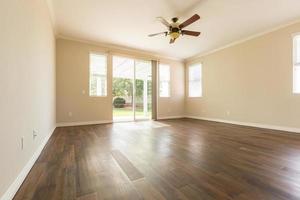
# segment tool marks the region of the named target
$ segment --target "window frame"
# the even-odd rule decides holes
[[[298,62],[297,61],[297,55],[299,50],[300,52],[300,47],[298,50],[297,45],[297,40],[300,40],[300,33],[298,33],[293,35],[293,72],[292,70],[293,74],[293,94],[298,95],[300,95],[300,89],[297,92],[296,87],[297,89],[296,82],[297,82],[296,79],[296,75],[295,71],[297,70],[297,67],[299,71],[300,69],[300,58]],[[300,88],[300,86],[298,86],[299,88]]]
[[[171,96],[171,66],[168,64],[163,63],[159,63],[159,77],[158,75],[159,81],[159,97],[162,98],[170,98]],[[166,66],[168,67],[169,79],[170,80],[165,81],[167,80],[161,81],[161,66]],[[161,93],[161,83],[164,82],[168,82],[168,95],[166,96],[162,96]]]
[[[188,71],[187,75],[188,83],[187,87],[188,98],[202,98],[203,96],[203,88],[202,79],[203,75],[202,70],[202,63],[200,62],[201,63],[196,63],[188,65]],[[201,92],[199,96],[191,96],[190,93],[191,93],[190,90],[190,81],[191,83],[190,76],[190,70],[192,67],[196,67],[199,66],[200,68],[199,81]]]
[[[89,93],[89,97],[97,98],[101,98],[109,96],[108,95],[108,57],[107,53],[101,52],[89,52],[89,74],[88,72],[89,76],[89,89],[88,87],[89,91],[88,91]],[[103,56],[105,59],[105,86],[104,91],[105,89],[104,95],[92,95],[91,92],[91,81],[92,83],[91,76],[92,76],[91,71],[91,56],[94,55]]]

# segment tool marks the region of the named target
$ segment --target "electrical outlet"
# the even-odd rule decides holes
[[[82,90],[82,94],[85,95],[86,93],[86,91],[84,90]]]
[[[38,135],[38,134],[37,130],[34,129],[32,133],[33,135],[33,141]]]
[[[68,114],[69,117],[72,117],[73,115],[72,111],[71,113],[70,111]]]
[[[227,116],[231,115],[230,114],[230,111],[229,110],[226,112]]]

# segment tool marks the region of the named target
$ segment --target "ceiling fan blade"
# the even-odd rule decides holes
[[[197,36],[198,36],[202,33],[201,32],[191,31],[186,30],[182,30],[181,33],[184,35]]]
[[[169,22],[162,17],[157,17],[158,20],[168,28],[172,27],[171,26]]]
[[[200,19],[200,16],[197,14],[194,15],[190,18],[179,25],[180,30],[181,29],[187,26]]]
[[[168,32],[159,32],[161,33],[157,33],[148,35],[150,37],[151,37],[164,34],[165,35],[167,35]]]
[[[176,40],[171,38],[169,42],[171,44],[175,42],[175,41]]]

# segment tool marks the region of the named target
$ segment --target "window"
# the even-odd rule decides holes
[[[160,64],[159,67],[159,84],[160,92],[159,90],[160,97],[170,97],[170,66],[168,65]]]
[[[300,35],[298,35],[294,37],[293,42],[293,93],[295,93],[300,94]]]
[[[197,64],[189,66],[188,71],[189,89],[189,97],[202,97],[202,65],[200,64]]]
[[[90,96],[106,96],[107,94],[107,61],[106,55],[96,54],[91,53],[90,56],[90,78],[89,76],[90,85],[89,92]]]

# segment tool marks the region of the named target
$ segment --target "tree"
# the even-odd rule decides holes
[[[115,78],[113,78],[113,90],[112,92],[114,97],[119,97],[124,96],[129,97],[127,96],[132,96],[132,83],[131,79]]]
[[[132,79],[120,78],[113,78],[113,89],[112,94],[113,92],[113,97],[129,97],[133,98],[133,93],[132,95],[133,87]],[[143,93],[144,85],[144,81],[140,79],[136,79],[135,84],[135,92],[137,101],[142,101],[143,99]],[[152,81],[150,80],[147,81],[148,89],[148,96],[151,97],[151,95]]]

